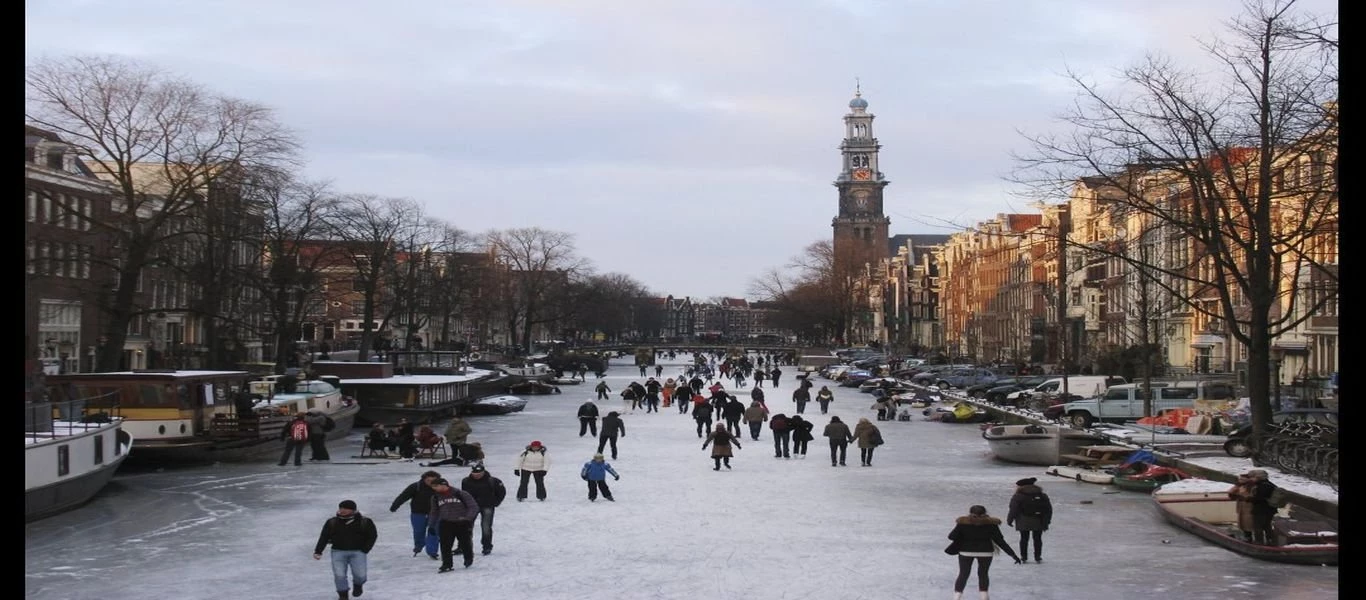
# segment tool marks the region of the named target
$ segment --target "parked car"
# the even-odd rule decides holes
[[[1314,423],[1334,428],[1338,428],[1339,416],[1336,410],[1324,408],[1301,408],[1277,412],[1272,415],[1272,422],[1277,425],[1289,423]],[[1253,448],[1248,444],[1248,439],[1252,432],[1252,424],[1247,424],[1236,429],[1228,435],[1228,439],[1224,444],[1224,451],[1231,456],[1239,458],[1245,458],[1253,455]]]
[[[845,371],[838,380],[843,387],[856,387],[875,376],[870,371],[855,369],[853,370]]]
[[[984,368],[967,368],[941,372],[935,383],[936,387],[943,389],[954,388],[964,388],[982,383],[994,381],[1001,376],[999,372]]]
[[[966,388],[965,393],[972,397],[982,399],[999,404],[1005,404],[1006,394],[1028,388],[1032,388],[1046,381],[1048,376],[1014,376],[998,378],[991,382],[983,383]]]

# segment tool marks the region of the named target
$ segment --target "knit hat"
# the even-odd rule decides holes
[[[1016,483],[1017,486],[1021,486],[1032,485],[1037,482],[1037,478],[1030,477],[1032,478],[1026,478],[1018,480]]]
[[[350,500],[344,500],[339,503],[339,508],[344,509],[357,510],[357,505],[354,501]]]
[[[535,448],[543,447],[541,442],[537,440],[538,441],[533,441],[530,443],[530,447]]]
[[[471,469],[471,473],[481,473],[486,472],[485,467],[480,463],[475,463]]]
[[[433,481],[431,485],[435,486],[439,485],[450,486],[449,482],[446,479],[442,478],[441,479],[437,479]]]

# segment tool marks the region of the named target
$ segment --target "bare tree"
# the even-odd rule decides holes
[[[254,174],[245,187],[247,196],[260,206],[263,214],[263,224],[258,259],[263,267],[258,276],[250,280],[259,298],[259,312],[267,317],[259,336],[273,345],[272,357],[278,372],[283,372],[294,341],[301,338],[303,323],[308,316],[320,316],[326,313],[322,289],[325,282],[321,270],[342,259],[331,245],[314,243],[328,236],[332,231],[329,219],[337,209],[337,200],[325,183],[299,181],[279,172],[260,172]]]
[[[406,285],[400,276],[399,254],[422,226],[422,209],[416,202],[405,198],[383,198],[371,195],[347,195],[340,199],[336,218],[331,220],[333,235],[348,258],[354,274],[351,290],[362,298],[361,333],[358,360],[366,361],[376,342],[376,334],[401,305],[396,299],[400,295],[394,291]]]
[[[595,331],[603,332],[609,339],[617,339],[632,326],[632,306],[638,299],[654,296],[643,284],[628,275],[619,273],[590,275],[571,286],[571,291],[566,298],[573,312],[569,313],[578,329],[584,332]]]
[[[1259,434],[1270,422],[1271,342],[1336,298],[1337,175],[1336,84],[1336,31],[1316,18],[1293,11],[1295,0],[1247,2],[1245,12],[1229,23],[1229,38],[1204,45],[1220,68],[1217,73],[1195,73],[1156,56],[1122,72],[1120,90],[1110,91],[1072,74],[1080,93],[1075,109],[1063,118],[1074,128],[1070,135],[1032,137],[1034,154],[1021,159],[1022,179],[1051,195],[1081,177],[1093,177],[1123,192],[1114,200],[1123,210],[1143,214],[1170,227],[1171,241],[1152,281],[1195,312],[1214,322],[1225,322],[1234,338],[1248,348],[1248,385],[1255,429]],[[1317,294],[1305,294],[1304,281],[1319,281]]]
[[[158,260],[157,251],[187,232],[169,225],[200,210],[219,181],[234,177],[243,169],[272,168],[290,160],[297,148],[292,135],[276,121],[270,110],[258,104],[214,94],[193,83],[138,63],[107,57],[41,59],[26,70],[25,117],[30,123],[57,133],[91,159],[88,163],[96,175],[114,184],[113,220],[91,222],[91,227],[116,240],[110,262],[117,270],[118,280],[108,298],[103,344],[97,356],[96,370],[114,370],[119,367],[130,322],[141,314],[135,303],[137,286],[142,271]],[[76,207],[62,207],[80,216]]]
[[[497,267],[495,297],[508,328],[509,334],[516,337],[521,348],[530,353],[532,346],[532,330],[537,325],[555,322],[563,318],[562,305],[554,300],[555,296],[565,294],[574,279],[587,272],[589,265],[586,260],[577,256],[572,234],[532,227],[497,230],[488,233],[485,237]]]
[[[781,315],[777,321],[809,340],[834,337],[847,340],[855,319],[855,296],[862,271],[852,258],[837,256],[832,241],[820,240],[809,245],[783,269],[771,269],[751,282],[750,292],[763,300],[774,302]]]
[[[436,339],[438,345],[448,346],[456,337],[453,327],[459,321],[465,321],[466,326],[470,325],[467,310],[478,296],[483,275],[488,263],[485,254],[472,252],[476,239],[467,232],[451,226],[441,227],[430,254],[427,273],[422,282],[414,291],[414,296],[428,318],[438,320]]]

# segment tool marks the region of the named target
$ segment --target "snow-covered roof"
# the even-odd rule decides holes
[[[384,385],[401,386],[424,385],[439,385],[466,382],[479,379],[488,375],[488,371],[469,370],[466,375],[397,375],[387,378],[343,379],[339,382],[343,385]]]
[[[251,374],[245,371],[181,370],[174,371],[153,371],[149,372],[133,371],[108,372],[100,373],[80,373],[71,375],[88,378],[97,378],[104,376],[162,378],[196,378],[220,376],[247,376]]]
[[[1197,478],[1191,478],[1164,484],[1160,489],[1165,492],[1188,493],[1219,493],[1226,492],[1232,487],[1229,483]]]

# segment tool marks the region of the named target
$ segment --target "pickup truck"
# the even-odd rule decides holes
[[[1217,400],[1231,398],[1235,392],[1231,383],[1214,381],[1186,382],[1151,382],[1154,397],[1151,402],[1151,414],[1145,416],[1145,395],[1142,384],[1137,383],[1111,386],[1104,393],[1091,398],[1067,402],[1058,410],[1067,421],[1077,427],[1088,427],[1097,421],[1122,422],[1158,415],[1165,411],[1180,408],[1193,408],[1197,400]]]

